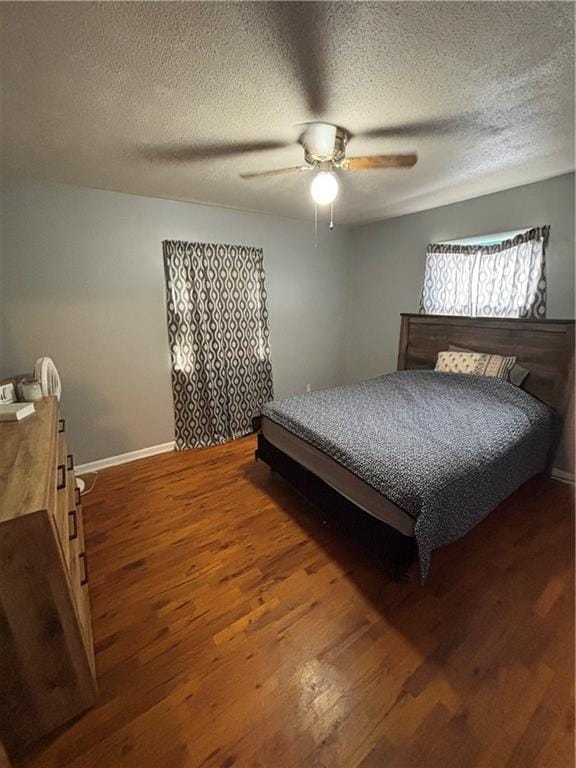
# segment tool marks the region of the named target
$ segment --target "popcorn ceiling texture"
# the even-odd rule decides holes
[[[2,161],[4,174],[270,213],[310,218],[311,205],[306,174],[242,182],[237,173],[301,164],[302,151],[298,144],[241,153],[230,152],[230,143],[293,143],[301,130],[294,124],[317,119],[340,124],[355,133],[378,131],[378,135],[353,138],[348,155],[418,151],[420,161],[413,170],[369,171],[345,176],[336,209],[337,222],[359,223],[421,210],[558,175],[574,168],[574,9],[572,3],[493,2],[320,3],[1,3]],[[207,147],[224,144],[224,155],[210,159]],[[186,149],[185,163],[173,158]]]

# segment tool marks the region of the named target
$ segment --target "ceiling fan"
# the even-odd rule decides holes
[[[312,171],[316,171],[311,186],[311,195],[317,205],[332,204],[336,198],[339,190],[339,183],[335,170],[354,171],[391,168],[409,168],[414,166],[417,161],[417,154],[371,155],[346,158],[346,150],[351,134],[344,127],[322,122],[307,123],[305,130],[298,140],[304,150],[304,165],[258,172],[239,174],[244,179],[249,179]]]

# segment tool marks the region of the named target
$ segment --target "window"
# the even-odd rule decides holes
[[[420,310],[425,314],[464,315],[478,317],[544,318],[546,313],[545,253],[550,228],[546,226],[518,233],[468,238],[464,240],[431,244],[427,249],[425,273]]]

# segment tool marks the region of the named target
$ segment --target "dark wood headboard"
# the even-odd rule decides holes
[[[398,359],[398,370],[411,369],[434,369],[438,351],[447,350],[449,343],[473,350],[516,356],[519,364],[531,371],[521,388],[553,407],[563,416],[565,423],[564,435],[554,463],[555,468],[573,477],[574,473],[574,320],[531,320],[402,314]]]

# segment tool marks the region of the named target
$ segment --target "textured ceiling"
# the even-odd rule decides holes
[[[420,210],[560,174],[574,168],[574,10],[571,2],[238,3],[90,3],[1,3],[2,31],[2,161],[5,174],[299,217],[312,216],[306,174],[242,181],[237,173],[301,164],[297,123],[318,119],[343,125],[356,135],[347,154],[418,151],[419,161],[413,170],[383,170],[344,174],[336,215],[340,222],[361,222]]]

